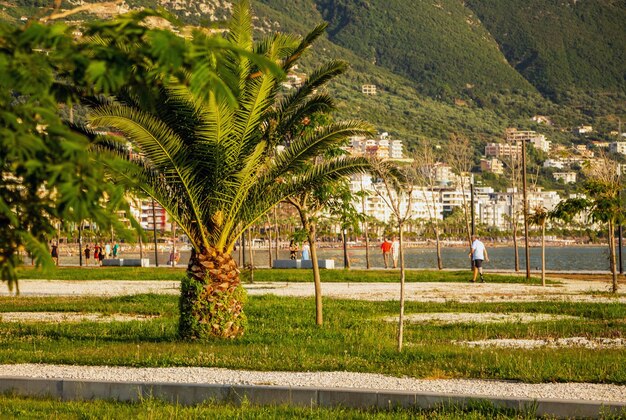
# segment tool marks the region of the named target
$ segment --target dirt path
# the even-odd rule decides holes
[[[626,302],[626,294],[621,294],[615,297],[608,294],[609,286],[608,282],[572,280],[564,280],[562,284],[545,286],[504,283],[471,284],[467,283],[406,283],[406,300],[411,301],[434,302],[457,301],[461,302],[552,301],[611,302]],[[179,283],[170,281],[114,281],[110,280],[88,281],[36,280],[21,280],[20,285],[21,296],[111,296],[129,295],[145,293],[179,294]],[[322,287],[324,296],[345,299],[380,301],[399,299],[399,285],[394,283],[324,283]],[[274,282],[249,284],[244,285],[250,295],[273,294],[279,296],[309,297],[313,295],[313,285],[308,283],[293,283]],[[8,289],[0,287],[0,296],[9,295]]]

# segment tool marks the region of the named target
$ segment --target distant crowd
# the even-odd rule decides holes
[[[83,255],[86,261],[85,265],[89,265],[89,263],[93,255],[93,265],[102,265],[102,261],[107,258],[117,258],[121,251],[121,246],[116,242],[115,241],[113,245],[107,242],[104,246],[101,244],[93,244],[92,248],[88,243],[83,251]]]

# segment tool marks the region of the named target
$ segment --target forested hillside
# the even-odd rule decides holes
[[[485,26],[497,41],[510,64],[543,93],[553,96],[572,89],[609,91],[626,89],[626,0],[574,0],[556,1],[534,0],[468,0],[467,5],[478,15]]]
[[[616,119],[626,120],[626,38],[623,24],[626,20],[626,0],[530,0],[521,2],[514,0],[258,0],[252,2],[257,18],[254,23],[260,35],[273,31],[305,33],[323,20],[329,21],[328,36],[316,45],[300,70],[305,73],[323,59],[340,58],[350,62],[352,70],[330,87],[340,106],[340,117],[355,117],[369,120],[381,131],[386,131],[413,144],[422,136],[445,142],[451,134],[465,135],[478,146],[502,137],[505,128],[510,126],[541,131],[557,142],[571,141],[570,127],[585,123],[600,128],[600,135],[617,128]],[[126,0],[121,9],[164,6],[187,24],[208,25],[228,17],[231,3],[224,0]],[[0,4],[0,17],[16,21],[45,13],[42,7],[53,5],[53,0],[10,0]],[[546,115],[555,123],[551,126],[532,123],[530,117],[537,114]],[[361,94],[362,84],[375,84],[379,92],[375,97]],[[99,1],[64,0],[61,7],[68,8],[85,3],[103,3]],[[89,14],[74,15],[71,20],[90,19]]]

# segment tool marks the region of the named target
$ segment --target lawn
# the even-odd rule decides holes
[[[0,322],[0,363],[43,363],[144,366],[206,366],[254,370],[329,371],[339,370],[369,372],[425,378],[488,378],[537,382],[561,382],[572,381],[626,384],[626,352],[622,349],[548,348],[526,349],[470,348],[452,342],[456,340],[476,340],[496,338],[621,337],[626,336],[626,306],[616,303],[574,303],[552,302],[507,303],[406,303],[406,313],[441,312],[488,312],[503,313],[524,312],[573,315],[581,320],[556,320],[526,323],[405,324],[405,351],[398,353],[395,346],[396,324],[381,320],[385,316],[394,316],[398,310],[396,302],[372,302],[325,299],[325,324],[321,327],[314,326],[314,302],[312,298],[290,298],[271,296],[251,296],[246,308],[249,321],[247,333],[240,339],[203,342],[183,342],[176,339],[177,297],[161,295],[138,295],[109,298],[81,297],[0,298],[0,311],[47,311],[157,314],[162,316],[149,321],[98,323],[18,323]]]
[[[87,280],[178,280],[185,275],[185,268],[127,267],[91,267],[87,268],[71,267],[62,267],[46,272],[29,267],[23,267],[18,270],[18,279]],[[351,270],[337,269],[335,270],[322,270],[321,274],[323,282],[399,282],[399,270]],[[254,282],[313,282],[311,270],[282,269],[254,269]],[[471,277],[471,271],[408,270],[406,274],[406,282],[467,282]],[[506,283],[528,283],[523,275],[515,275],[493,274],[487,273],[486,277],[489,282]],[[529,284],[541,284],[540,279],[533,276]],[[242,271],[242,281],[249,279],[248,271]]]
[[[281,419],[285,418],[304,419],[369,419],[373,420],[394,419],[425,419],[529,419],[534,417],[527,413],[522,413],[496,408],[486,402],[478,402],[471,404],[466,408],[451,406],[441,407],[430,410],[413,409],[375,410],[367,411],[343,408],[322,408],[314,407],[304,408],[284,406],[253,406],[246,404],[239,406],[209,403],[189,407],[166,403],[153,399],[149,399],[136,403],[126,403],[106,401],[85,401],[64,402],[56,400],[28,398],[0,395],[0,418],[40,419],[44,418],[65,419],[131,419],[234,419]]]

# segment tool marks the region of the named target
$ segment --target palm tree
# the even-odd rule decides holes
[[[134,164],[112,167],[119,181],[140,188],[168,211],[173,220],[189,238],[192,250],[186,277],[181,284],[179,333],[182,338],[235,337],[243,334],[246,322],[243,310],[246,295],[241,285],[238,267],[231,254],[237,239],[275,205],[291,196],[321,183],[331,182],[353,172],[364,164],[360,160],[341,157],[324,161],[299,172],[303,164],[344,138],[324,129],[296,138],[279,154],[275,154],[275,142],[266,135],[276,97],[284,76],[263,70],[253,57],[260,55],[278,64],[286,74],[314,40],[322,34],[324,27],[320,26],[303,38],[275,34],[255,44],[252,37],[252,19],[249,4],[243,1],[235,5],[226,40],[232,47],[220,49],[220,54],[211,54],[195,73],[187,76],[192,79],[216,74],[220,81],[207,80],[204,91],[191,90],[184,83],[172,82],[151,91],[134,92],[118,95],[117,100],[97,106],[90,115],[91,126],[112,127],[123,132],[139,153],[126,158]],[[104,145],[124,153],[123,145],[105,141]],[[212,38],[207,37],[205,45],[211,45]]]

